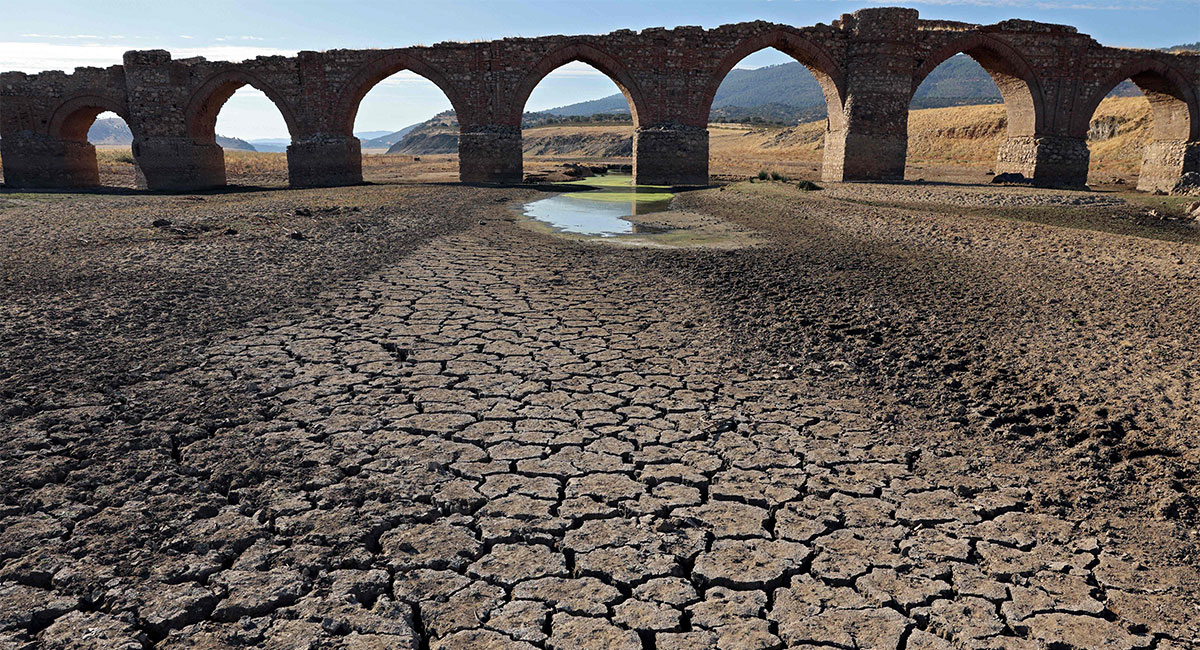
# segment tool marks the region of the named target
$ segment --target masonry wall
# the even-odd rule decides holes
[[[212,136],[218,110],[237,88],[248,83],[269,95],[284,117],[293,138],[288,150],[289,178],[295,187],[361,183],[361,150],[352,130],[359,102],[376,83],[396,72],[408,69],[435,82],[448,96],[460,121],[460,177],[466,182],[519,182],[522,176],[520,123],[526,100],[545,75],[571,60],[589,63],[613,79],[629,99],[635,117],[635,176],[640,183],[699,186],[708,183],[708,116],[714,94],[729,70],[747,55],[769,46],[780,49],[808,67],[821,85],[829,110],[823,177],[830,181],[901,179],[904,171],[908,106],[918,85],[940,62],[963,51],[979,61],[998,84],[1008,109],[1009,138],[998,154],[997,170],[1022,174],[1042,184],[1083,185],[1087,171],[1086,126],[1098,102],[1118,82],[1130,77],[1150,96],[1156,122],[1154,141],[1146,148],[1142,188],[1171,189],[1185,172],[1196,171],[1200,95],[1200,55],[1106,48],[1070,27],[1017,20],[988,25],[922,20],[913,9],[872,8],[845,15],[831,23],[800,28],[760,21],[706,28],[624,30],[598,36],[551,36],[380,50],[303,51],[294,57],[263,57],[239,63],[174,58],[166,51],[127,52],[121,66],[32,75],[0,74],[0,137],[6,182],[10,187],[78,187],[97,183],[94,152],[78,130],[104,109],[124,116],[134,134],[133,151],[144,186],[157,190],[196,190],[225,184],[223,154]]]

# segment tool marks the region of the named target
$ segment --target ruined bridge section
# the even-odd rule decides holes
[[[172,58],[166,51],[128,51],[121,66],[37,74],[0,74],[0,139],[6,184],[11,187],[78,187],[98,184],[94,149],[86,141],[87,129],[100,111],[112,111],[125,119],[134,134],[133,152],[144,187],[160,190],[194,190],[225,184],[224,160],[214,133],[217,112],[235,89],[248,84],[264,92],[279,108],[292,135],[288,156],[290,182],[296,186],[331,186],[362,182],[360,144],[351,132],[359,103],[376,82],[407,69],[436,83],[449,98],[460,120],[460,177],[467,182],[517,182],[522,176],[520,121],[527,97],[545,75],[572,60],[591,64],[614,80],[631,103],[636,129],[634,152],[636,180],[648,184],[699,185],[708,183],[708,113],[717,88],[734,64],[755,51],[774,46],[807,66],[821,83],[829,111],[822,176],[828,181],[901,179],[904,173],[908,108],[917,86],[939,63],[960,52],[972,56],[994,77],[1008,109],[1008,136],[998,155],[997,172],[1017,172],[1044,184],[1082,186],[1086,180],[1089,155],[1085,139],[1091,115],[1103,97],[1122,80],[1131,79],[1148,95],[1153,111],[1153,139],[1145,151],[1139,188],[1170,189],[1185,171],[1200,171],[1200,55],[1108,48],[1069,27],[1014,20],[986,26],[919,19],[915,9],[875,8],[844,15],[832,24],[800,28],[762,22],[734,24],[708,30],[695,27],[616,32],[601,36],[558,36],[383,50],[333,50],[231,63]]]

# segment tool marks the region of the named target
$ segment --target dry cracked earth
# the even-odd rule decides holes
[[[682,197],[680,203],[763,230],[773,243],[744,251],[633,251],[557,240],[511,224],[510,204],[533,197],[533,190],[425,185],[219,194],[197,197],[0,195],[7,272],[3,300],[0,541],[0,649],[55,648],[767,649],[778,648],[1181,650],[1200,637],[1191,474],[1195,460],[1186,354],[1158,370],[1177,379],[1175,406],[1144,409],[1164,437],[1113,441],[1113,417],[1068,418],[1069,384],[1022,418],[995,424],[1010,395],[1029,395],[1013,360],[1044,352],[971,350],[982,380],[945,367],[956,345],[938,330],[955,305],[978,321],[1007,318],[1002,291],[993,305],[943,290],[946,282],[978,280],[944,256],[971,247],[1027,258],[1036,247],[1010,233],[1033,228],[1054,251],[1111,250],[1119,259],[1079,274],[1195,274],[1195,245],[1102,232],[907,209],[902,216],[833,199],[737,188]],[[761,300],[818,308],[831,299],[870,322],[862,331],[787,312],[763,314]],[[906,277],[918,257],[941,269],[917,281],[941,298],[910,291],[881,267]],[[1158,463],[1130,488],[1098,479],[1139,464]],[[1182,315],[1196,305],[1186,281],[1173,297]],[[829,236],[819,245],[790,241],[813,228]],[[1064,498],[1063,483],[1079,484],[1092,498]],[[1133,453],[1150,445],[1175,446],[1173,454]],[[1058,259],[1028,261],[1054,271]],[[1136,433],[1138,415],[1120,425]]]

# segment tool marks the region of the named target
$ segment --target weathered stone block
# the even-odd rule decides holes
[[[634,171],[635,183],[643,185],[700,186],[708,184],[709,135],[707,128],[673,124],[637,128],[634,138]]]
[[[133,154],[138,163],[138,185],[146,189],[164,191],[190,191],[224,186],[226,182],[223,149],[217,144],[197,144],[186,138],[147,138],[133,141]]]
[[[362,164],[361,143],[357,137],[326,134],[318,134],[313,136],[295,140],[287,148],[287,155],[290,185],[297,187],[316,187],[354,185],[362,182]]]
[[[996,169],[997,174],[1010,173],[1021,174],[1038,186],[1082,187],[1086,185],[1090,153],[1083,138],[1019,136],[1007,138],[998,151]]]
[[[1145,191],[1157,191],[1171,192],[1183,174],[1189,172],[1200,172],[1200,143],[1176,141],[1149,142],[1144,149],[1140,175],[1137,189]]]
[[[95,147],[86,142],[65,141],[47,136],[25,134],[17,137],[4,137],[0,142],[0,156],[3,160],[5,182],[8,187],[33,188],[56,188],[89,187],[99,185],[98,165],[95,155]]]
[[[459,152],[460,180],[464,182],[477,183],[518,183],[522,181],[522,139],[520,127],[490,126],[465,129],[459,135]]]

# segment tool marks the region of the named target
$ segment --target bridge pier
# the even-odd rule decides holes
[[[523,179],[522,154],[522,136],[520,126],[484,125],[461,129],[459,139],[459,169],[461,181],[471,183],[520,183]]]
[[[295,139],[287,148],[289,183],[292,187],[329,187],[359,184],[363,181],[362,170],[361,144],[358,138],[351,136],[319,133]]]
[[[634,183],[641,185],[699,186],[709,184],[709,133],[705,127],[676,124],[660,124],[636,129],[633,144]]]
[[[226,176],[223,149],[217,144],[197,144],[187,137],[153,137],[136,139],[133,144],[133,154],[138,163],[138,186],[146,189],[160,191],[192,191],[221,187],[226,184]]]
[[[907,117],[905,114],[903,131],[897,133],[896,119],[890,120],[891,124],[879,122],[880,129],[871,128],[869,124],[826,133],[822,170],[822,179],[826,182],[903,180],[907,147]]]
[[[868,8],[842,17],[841,25],[854,41],[843,64],[846,76],[845,94],[840,113],[830,114],[822,178],[827,181],[874,181],[903,180],[907,147],[907,128],[911,95],[911,76],[917,39],[918,11],[905,8]],[[830,106],[830,110],[836,112],[838,107]]]
[[[1158,191],[1170,192],[1185,172],[1200,172],[1200,142],[1170,141],[1152,141],[1145,145],[1137,189],[1144,191]]]
[[[63,188],[90,187],[99,185],[98,166],[95,153],[95,147],[87,142],[77,142],[39,134],[27,133],[0,139],[0,157],[3,161],[5,185],[12,188]]]
[[[1086,187],[1090,155],[1085,139],[1075,137],[1054,135],[1050,136],[1016,136],[1008,137],[997,152],[996,173],[1020,173],[1036,185],[1062,187]]]

